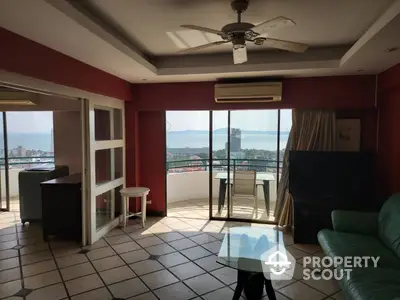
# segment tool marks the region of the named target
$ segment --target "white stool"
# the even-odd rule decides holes
[[[136,216],[141,215],[142,221],[142,225],[144,228],[146,219],[146,213],[147,195],[149,194],[150,190],[149,188],[143,187],[128,187],[130,188],[125,188],[120,191],[122,198],[122,207],[123,223],[123,227],[127,226],[126,225],[127,219],[128,218],[132,216]],[[136,213],[129,213],[129,198],[132,197],[141,197],[141,202],[142,212]]]

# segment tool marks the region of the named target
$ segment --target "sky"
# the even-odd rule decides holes
[[[7,120],[7,128],[8,132],[25,133],[50,133],[53,127],[53,112],[7,112],[6,116]]]
[[[277,110],[239,110],[231,112],[231,127],[235,128],[239,128],[243,130],[260,130],[277,131]],[[167,121],[167,130],[170,131],[197,130],[209,130],[209,111],[167,111],[166,115]],[[213,129],[226,128],[228,127],[227,121],[228,111],[213,111]],[[289,131],[292,123],[291,113],[291,109],[281,110],[281,131]]]

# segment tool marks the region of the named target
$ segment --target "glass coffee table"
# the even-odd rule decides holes
[[[234,293],[233,300],[239,300],[244,289],[247,299],[261,299],[262,292],[264,284],[269,300],[277,300],[269,277],[266,273],[268,268],[262,267],[265,262],[262,258],[263,254],[270,251],[275,251],[272,249],[284,249],[282,232],[270,228],[252,227],[247,226],[241,227],[229,228],[224,238],[218,255],[217,262],[225,266],[238,270],[237,285]]]

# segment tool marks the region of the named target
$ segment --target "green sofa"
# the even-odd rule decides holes
[[[384,204],[379,213],[372,213],[352,211],[344,211],[338,210],[332,212],[332,221],[334,230],[323,229],[318,234],[318,240],[325,254],[330,257],[361,256],[369,256],[380,257],[377,269],[371,266],[367,267],[359,267],[352,270],[348,279],[345,277],[339,282],[346,299],[353,300],[389,300],[400,299],[400,193],[390,197]]]

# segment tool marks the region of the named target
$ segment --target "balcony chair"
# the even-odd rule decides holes
[[[256,177],[256,171],[252,170],[251,171],[245,170],[234,170],[233,175],[233,179],[231,191],[231,197],[232,201],[230,201],[230,210],[232,216],[233,208],[233,204],[236,199],[254,199],[254,207],[256,211],[256,219],[258,216],[258,202],[257,198]]]

